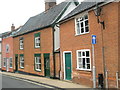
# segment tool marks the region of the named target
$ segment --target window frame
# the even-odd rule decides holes
[[[9,52],[10,47],[9,44],[6,44],[6,53],[10,53]],[[8,46],[8,50],[7,52],[7,48]]]
[[[40,41],[41,41],[40,38],[41,40],[40,36],[40,32],[36,33],[34,35],[34,47],[36,48],[40,48],[41,46],[41,42]],[[37,40],[39,39],[39,43],[37,43]],[[40,45],[40,46],[35,45],[38,44]]]
[[[80,15],[76,17],[75,18],[75,36],[82,35],[90,33],[89,22],[89,17],[88,13]],[[87,14],[88,19],[86,19],[84,18],[83,21],[80,22],[79,20],[79,33],[80,31],[79,35],[78,33],[77,20],[78,19],[82,18],[81,17],[85,17]],[[81,33],[81,24],[80,26],[81,22],[83,22],[84,33]],[[85,27],[86,29],[85,21],[88,21],[88,25],[87,26],[89,30],[87,33],[86,31]]]
[[[41,72],[42,70],[41,70],[42,69],[42,66],[41,65],[43,64],[41,64],[41,54],[36,54],[34,55],[34,69],[35,69],[35,71]],[[41,67],[39,67],[39,69],[36,68],[36,65],[38,65],[39,66],[40,65]],[[39,58],[38,62],[39,61],[39,63],[38,64],[36,59]],[[39,60],[40,60],[40,61]]]
[[[22,38],[20,38],[19,42],[19,46],[20,50],[23,50],[24,49],[24,39]],[[23,43],[21,43],[22,41]],[[21,46],[22,46],[22,47],[21,48]]]
[[[13,60],[11,56],[9,59],[9,67],[11,68],[13,68]],[[11,66],[12,64],[12,67]]]
[[[82,50],[78,50],[76,51],[77,59],[77,68],[76,69],[78,70],[91,71],[91,56],[90,49],[80,49]],[[81,67],[83,68],[79,68],[79,59],[80,57],[78,57],[78,52],[87,52],[85,51],[89,51],[89,57],[81,56],[82,57],[80,58],[85,58],[85,67],[86,65],[86,64],[90,64],[90,69],[85,68]],[[90,62],[89,60],[89,63],[86,63],[86,58],[89,58]],[[83,59],[81,62],[83,63]]]
[[[20,54],[20,67],[22,69],[24,69],[25,63],[24,62],[24,55],[22,54]],[[22,64],[21,63],[24,63],[24,66],[21,66]],[[21,59],[22,57],[23,59],[23,60]]]

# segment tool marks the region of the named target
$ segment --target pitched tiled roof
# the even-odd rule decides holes
[[[74,10],[70,12],[67,16],[64,17],[61,21],[67,20],[65,20],[71,17],[74,16],[86,10],[90,9],[90,8],[94,7],[96,5],[96,2],[98,2],[98,4],[100,4],[105,2],[111,2],[115,0],[101,0],[101,1],[103,1],[103,2],[99,2],[97,0],[93,0],[94,2],[91,2],[89,0],[85,0],[85,1],[81,2],[81,4],[78,5]],[[99,0],[100,1],[100,0]],[[96,1],[96,2],[95,1]]]
[[[50,8],[50,9],[39,14],[30,18],[23,26],[19,32],[14,36],[16,36],[29,32],[39,29],[52,25],[54,22],[58,17],[63,10],[67,7],[70,2],[63,2],[57,5],[52,8]]]

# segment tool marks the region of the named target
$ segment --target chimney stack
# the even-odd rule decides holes
[[[56,5],[56,0],[45,0],[45,11],[50,9],[52,7]]]
[[[13,25],[12,23],[11,30],[12,31],[16,30],[15,29],[14,23]]]

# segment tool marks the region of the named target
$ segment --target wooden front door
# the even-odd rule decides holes
[[[71,54],[72,53],[68,52],[66,53],[65,54],[65,79],[67,80],[71,80]]]
[[[50,77],[50,54],[44,54],[44,65],[45,75],[46,77]]]
[[[15,57],[15,72],[18,71],[18,54],[16,54]]]

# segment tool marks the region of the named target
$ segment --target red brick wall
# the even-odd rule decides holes
[[[17,37],[14,38],[14,55],[17,54],[24,54],[25,66],[25,68],[24,69],[20,69],[19,67],[19,71],[23,71],[29,73],[36,74],[44,76],[44,58],[43,54],[46,53],[50,53],[50,69],[51,75],[52,77],[54,73],[52,72],[54,71],[53,66],[53,52],[52,54],[53,46],[53,39],[52,32],[52,28],[45,28],[47,29],[37,31],[30,33]],[[37,53],[41,53],[41,59],[42,67],[42,71],[40,72],[36,72],[34,69],[34,54]],[[34,34],[38,32],[40,32],[41,42],[41,47],[39,49],[35,49],[34,46]],[[19,38],[22,37],[24,38],[24,50],[19,50]]]
[[[11,37],[6,37],[8,38],[3,38],[2,43],[2,70],[6,70],[6,67],[3,67],[3,58],[12,58],[13,61],[13,38]],[[6,53],[6,47],[7,43],[9,46],[9,53]],[[9,71],[12,72],[13,72],[13,68],[9,68]],[[9,63],[9,62],[8,61],[8,63]]]
[[[76,69],[77,65],[76,50],[85,49],[90,49],[91,53],[91,67],[92,65],[92,52],[91,39],[91,35],[93,34],[97,36],[97,43],[95,46],[95,52],[96,70],[96,77],[99,73],[103,73],[104,75],[104,63],[103,59],[104,59],[106,64],[106,68],[108,71],[109,83],[109,87],[111,87],[115,88],[116,86],[116,73],[118,70],[118,3],[111,3],[107,5],[105,5],[102,9],[102,14],[100,18],[101,22],[103,19],[105,22],[105,27],[104,31],[101,25],[97,23],[97,19],[95,16],[93,11],[90,11],[89,14],[89,23],[90,33],[83,35],[75,36],[75,23],[74,19],[68,21],[60,25],[60,44],[62,54],[63,52],[64,51],[72,51],[72,68],[73,66],[72,75],[72,81],[77,83],[84,84],[90,86],[92,86],[92,71],[84,71],[78,70]],[[104,47],[104,58],[103,55],[103,45]],[[62,72],[64,73],[64,68],[62,68]],[[61,57],[62,62],[63,64],[63,57]],[[110,84],[111,83],[113,84]]]

